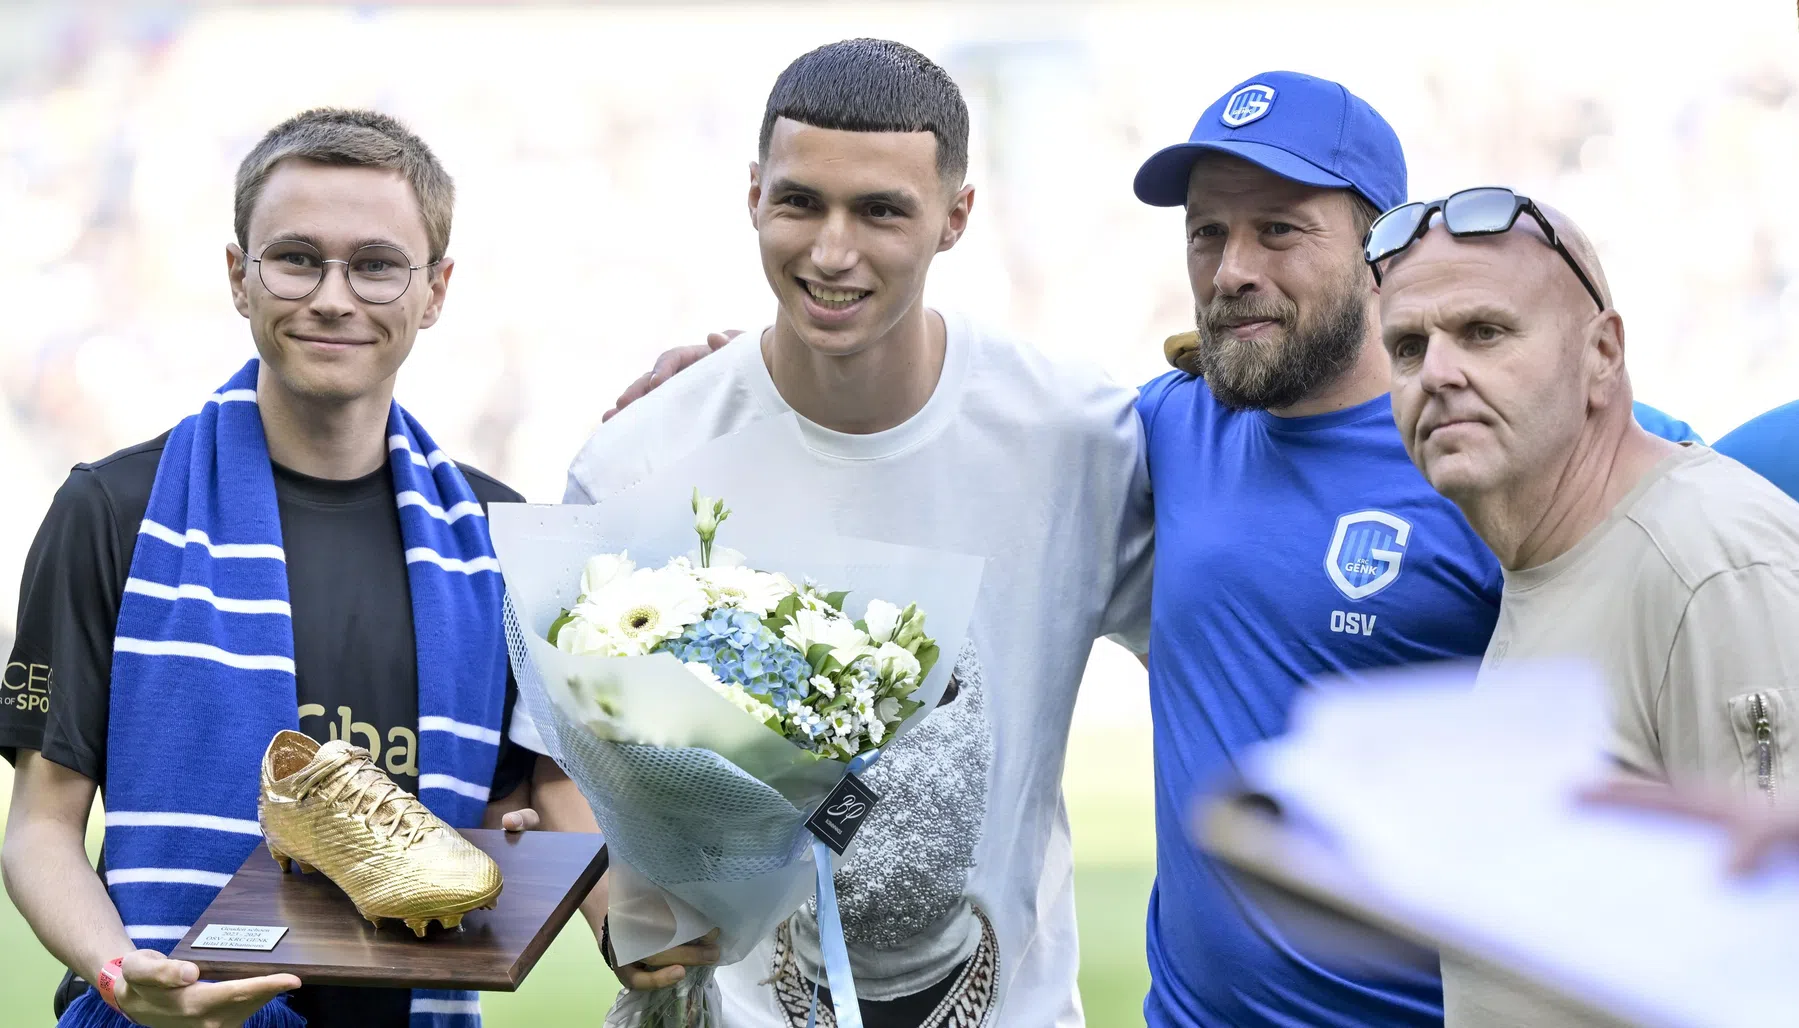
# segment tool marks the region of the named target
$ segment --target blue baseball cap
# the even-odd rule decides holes
[[[1157,206],[1185,206],[1191,169],[1201,153],[1217,150],[1247,160],[1285,178],[1316,187],[1353,189],[1381,212],[1403,204],[1408,197],[1406,165],[1400,142],[1392,127],[1369,105],[1337,82],[1293,72],[1273,71],[1244,80],[1211,105],[1200,118],[1187,142],[1167,147],[1146,160],[1134,179],[1135,194],[1145,203]]]

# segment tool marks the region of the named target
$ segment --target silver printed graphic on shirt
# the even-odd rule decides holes
[[[943,919],[963,898],[984,824],[989,769],[992,761],[992,730],[987,718],[981,666],[970,643],[957,661],[954,675],[958,690],[954,700],[937,708],[914,729],[901,736],[862,777],[881,798],[861,828],[860,844],[834,878],[847,942],[882,949],[896,949]]]

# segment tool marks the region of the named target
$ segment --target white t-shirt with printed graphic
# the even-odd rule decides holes
[[[998,938],[1001,999],[994,1025],[1040,1028],[1081,1025],[1071,840],[1059,782],[1076,694],[1093,641],[1108,634],[1141,651],[1147,644],[1151,549],[1150,504],[1134,390],[1115,384],[1094,366],[1055,359],[946,313],[946,354],[934,394],[915,416],[891,430],[865,435],[841,434],[799,419],[817,477],[799,488],[831,499],[835,532],[981,556],[988,559],[970,633],[983,661],[995,745],[983,833],[968,891],[992,921]],[[572,463],[565,502],[596,502],[717,438],[764,418],[790,413],[764,363],[757,334],[744,337],[690,368],[616,416],[593,436]],[[768,940],[743,961],[718,971],[733,1028],[776,1028],[783,1023],[769,978],[774,946]],[[514,737],[526,746],[538,741],[526,718],[514,717]]]

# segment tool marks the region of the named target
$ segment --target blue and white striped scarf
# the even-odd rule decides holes
[[[137,541],[114,640],[107,748],[105,859],[109,892],[135,945],[169,952],[262,838],[257,817],[260,760],[272,735],[299,723],[286,561],[273,475],[256,397],[258,362],[253,360],[168,437]],[[407,564],[417,645],[419,796],[432,811],[454,827],[480,825],[498,755],[508,660],[501,619],[502,585],[481,506],[461,473],[410,415],[395,403],[389,413],[388,446]],[[408,1028],[471,1028],[480,1024],[478,1000],[470,991],[415,990]],[[90,989],[64,1013],[62,1028],[114,1028],[128,1024]],[[280,999],[259,1011],[246,1028],[298,1026],[303,1020]]]

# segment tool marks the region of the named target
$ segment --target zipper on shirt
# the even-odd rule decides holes
[[[1757,693],[1750,696],[1749,711],[1755,735],[1757,755],[1757,787],[1766,794],[1770,804],[1775,801],[1776,786],[1774,781],[1772,727],[1764,694]]]

